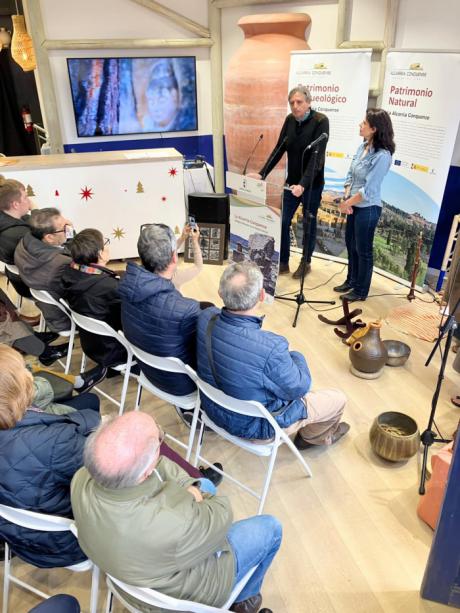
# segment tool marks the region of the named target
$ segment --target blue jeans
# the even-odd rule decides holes
[[[77,395],[68,400],[62,401],[58,404],[60,404],[72,407],[77,410],[87,409],[91,409],[99,412],[100,408],[100,400],[98,396],[94,393],[88,393],[90,392]]]
[[[230,528],[227,537],[233,551],[236,567],[236,574],[233,588],[244,577],[251,568],[258,566],[248,582],[236,599],[236,602],[240,602],[260,593],[265,574],[269,567],[280,546],[282,538],[282,526],[277,519],[269,515],[260,515],[236,522]]]
[[[373,269],[373,241],[376,227],[380,217],[382,209],[380,206],[373,206],[361,208],[353,206],[353,214],[347,216],[345,239],[348,255],[348,267],[347,282],[353,289],[355,293],[362,297],[367,297],[370,287]]]
[[[289,262],[290,248],[290,227],[292,219],[299,205],[302,203],[304,217],[305,215],[305,201],[308,197],[308,190],[306,190],[301,198],[297,198],[289,191],[285,189],[283,199],[281,237],[280,258],[281,263],[286,264]],[[317,216],[317,212],[321,202],[321,196],[323,189],[322,185],[320,188],[312,188],[310,204],[310,213],[312,214],[310,230],[310,234],[307,252],[307,262],[310,262],[316,241]]]
[[[69,595],[59,594],[52,597],[38,605],[29,611],[29,613],[80,613],[81,610],[78,602],[74,597]]]

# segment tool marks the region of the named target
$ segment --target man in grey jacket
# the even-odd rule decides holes
[[[227,498],[215,495],[215,489],[189,476],[177,464],[158,454],[163,434],[151,416],[141,412],[131,412],[104,423],[88,440],[84,452],[84,467],[74,475],[71,487],[71,500],[81,548],[102,570],[129,584],[152,588],[170,596],[220,607],[225,603],[234,587],[252,567],[258,566],[230,609],[242,613],[257,613],[261,604],[260,589],[266,572],[281,544],[281,526],[273,516],[262,515],[234,523],[230,503]],[[136,601],[125,595],[135,605]]]
[[[48,291],[58,300],[62,293],[61,278],[63,272],[69,265],[71,261],[71,256],[63,245],[73,233],[73,226],[55,207],[33,210],[30,219],[30,233],[26,233],[15,249],[14,260],[22,279],[29,288]],[[43,313],[49,328],[53,331],[57,332],[69,329],[70,325],[68,317],[57,307],[38,302],[38,306]]]

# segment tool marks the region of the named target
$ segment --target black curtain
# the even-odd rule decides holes
[[[8,156],[18,156],[36,154],[33,134],[26,133],[17,100],[10,64],[11,60],[9,54],[9,50],[4,50],[0,52],[0,152]]]

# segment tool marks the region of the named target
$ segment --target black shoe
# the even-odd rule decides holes
[[[362,296],[356,293],[352,290],[346,294],[342,294],[340,297],[341,300],[347,300],[348,302],[361,301],[365,301],[367,297],[368,296]]]
[[[189,428],[191,428],[193,419],[194,410],[186,410],[179,407],[175,406],[176,411],[182,422]],[[198,418],[197,425],[197,429],[199,429],[202,421]],[[210,432],[212,431],[209,427],[205,426],[204,431],[206,432]]]
[[[280,262],[279,265],[278,275],[290,274],[289,264],[287,261],[286,263]]]
[[[336,430],[332,436],[331,444],[335,444],[339,440],[345,435],[347,434],[350,429],[350,425],[345,422],[340,422]],[[315,447],[321,447],[321,445],[316,445],[305,441],[298,432],[294,440],[294,444],[298,450],[304,450],[309,449]]]
[[[48,346],[39,357],[39,361],[45,366],[49,366],[53,364],[57,360],[66,356],[67,356],[69,345],[68,344],[64,344],[52,346]]]
[[[47,344],[51,343],[56,340],[59,336],[59,334],[55,332],[34,332],[35,336],[40,339],[43,343]]]
[[[76,393],[81,394],[90,391],[93,387],[102,381],[106,377],[108,369],[107,367],[98,366],[90,370],[80,374],[81,378],[83,379],[84,383],[80,388],[76,389]]]
[[[347,292],[351,290],[352,290],[352,286],[346,281],[340,285],[333,287],[333,291],[342,293],[343,292]]]
[[[221,483],[223,479],[223,475],[218,472],[211,467],[205,468],[202,466],[200,466],[199,469],[202,474],[204,478],[208,479],[217,487]],[[216,462],[212,465],[221,470],[224,468],[221,463]]]
[[[255,596],[249,598],[241,602],[235,603],[231,606],[229,610],[238,613],[257,613],[262,603],[262,597],[260,593]]]

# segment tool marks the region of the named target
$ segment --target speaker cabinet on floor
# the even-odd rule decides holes
[[[225,236],[224,259],[228,259],[228,247],[230,228],[230,213],[229,194],[220,193],[200,193],[197,192],[188,194],[188,199],[189,215],[194,216],[198,224],[203,223],[212,223],[225,224],[226,231]]]

